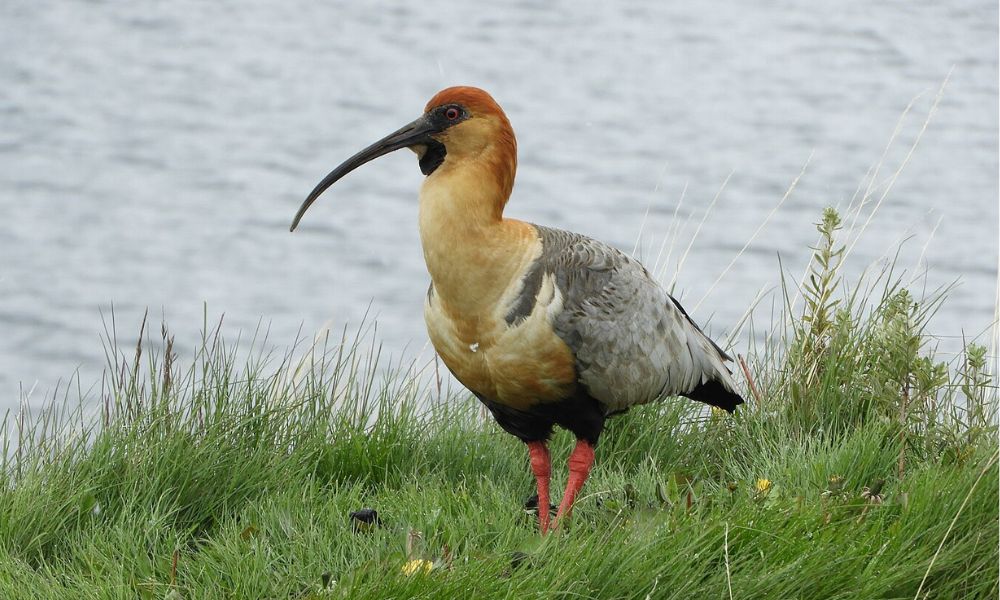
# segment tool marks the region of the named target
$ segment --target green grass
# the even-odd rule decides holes
[[[915,300],[886,272],[855,294],[838,279],[835,214],[826,214],[802,311],[788,310],[768,344],[748,350],[755,389],[737,415],[705,414],[697,403],[681,399],[643,407],[611,421],[597,452],[597,464],[567,528],[543,539],[521,505],[534,490],[524,445],[498,429],[466,392],[440,393],[403,369],[378,369],[378,350],[355,340],[330,345],[304,365],[263,357],[209,335],[190,366],[179,368],[167,334],[159,345],[147,342],[127,358],[109,343],[109,370],[93,417],[72,400],[32,420],[9,419],[0,483],[0,597],[10,598],[996,598],[998,593],[998,484],[995,384],[985,372],[984,350],[972,344],[953,365],[936,362],[922,329],[941,297]],[[553,441],[555,488],[562,487],[571,438],[563,431]],[[348,514],[363,507],[377,508],[382,525],[356,531]],[[417,559],[433,563],[429,572],[404,573],[404,564]]]

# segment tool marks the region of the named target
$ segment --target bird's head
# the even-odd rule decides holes
[[[305,200],[296,214],[290,229],[294,231],[305,212],[322,193],[345,175],[366,163],[401,148],[409,148],[417,154],[421,171],[427,177],[465,166],[478,165],[484,167],[483,174],[493,179],[502,206],[512,190],[516,165],[516,143],[513,131],[504,112],[488,93],[476,87],[458,86],[441,90],[429,101],[422,116],[354,155],[332,171],[318,184]]]

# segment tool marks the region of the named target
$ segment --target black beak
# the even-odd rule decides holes
[[[290,228],[290,232],[295,230],[304,214],[316,199],[329,187],[353,170],[379,157],[399,149],[418,145],[427,144],[432,141],[431,134],[436,133],[437,128],[426,115],[425,115],[359,152],[334,169],[316,186],[303,203],[296,214]]]

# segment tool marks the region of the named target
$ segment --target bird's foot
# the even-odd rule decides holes
[[[594,459],[594,447],[583,439],[578,441],[568,461],[569,469],[569,479],[552,529],[558,528],[562,521],[570,516],[575,498],[589,475]]]
[[[529,451],[531,467],[536,479],[538,494],[538,508],[539,526],[543,535],[547,533],[549,528],[550,515],[548,509],[550,505],[549,485],[551,468],[549,451],[544,441],[527,442]]]

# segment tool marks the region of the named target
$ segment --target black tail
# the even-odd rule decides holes
[[[744,403],[744,399],[738,394],[729,391],[719,382],[715,380],[710,380],[699,385],[689,392],[682,394],[687,397],[725,410],[729,412],[733,412],[737,406]]]

